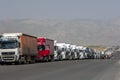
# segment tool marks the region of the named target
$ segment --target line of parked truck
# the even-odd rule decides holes
[[[64,43],[59,43],[55,40],[45,38],[41,37],[37,37],[29,35],[22,33],[2,33],[0,37],[0,64],[4,64],[13,63],[17,64],[26,63],[33,63],[43,61],[55,61],[60,60],[58,61],[64,60],[68,60],[85,59],[99,59],[104,57],[104,52],[97,51],[97,50],[82,46],[78,46]]]

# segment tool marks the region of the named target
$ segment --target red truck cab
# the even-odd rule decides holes
[[[36,56],[36,60],[40,61],[38,60],[42,61],[46,61],[47,59],[47,61],[51,59],[53,55],[54,54],[50,52],[55,50],[53,50],[54,46],[54,41],[49,39],[43,38],[37,38],[37,43],[38,55]],[[53,48],[52,49],[52,47],[53,47]]]

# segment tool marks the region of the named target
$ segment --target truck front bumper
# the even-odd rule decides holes
[[[1,62],[16,62],[17,60],[17,56],[13,55],[14,56],[1,56]]]

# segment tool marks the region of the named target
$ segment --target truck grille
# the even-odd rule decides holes
[[[14,55],[16,53],[14,52],[3,52],[0,54],[5,55]]]
[[[14,60],[14,56],[10,56],[8,57],[3,57],[3,60]]]

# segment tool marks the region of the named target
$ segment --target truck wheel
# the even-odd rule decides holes
[[[43,60],[45,62],[47,62],[47,57],[45,56]]]
[[[59,55],[59,61],[62,61],[62,55]]]
[[[48,58],[48,62],[51,62],[51,58],[50,55],[46,58]]]
[[[69,60],[69,55],[67,53],[66,58],[66,60]]]
[[[69,58],[69,60],[72,60],[72,55],[70,55]]]
[[[16,63],[15,61],[15,65],[19,65],[19,64],[18,60]]]
[[[72,56],[72,60],[74,60],[74,54],[70,55]]]
[[[60,61],[60,55],[58,55],[57,58],[58,61]]]
[[[15,62],[15,65],[20,65],[21,64],[21,60],[19,60]]]
[[[80,54],[78,54],[78,60],[80,60]]]
[[[5,64],[10,65],[13,63],[9,62]]]
[[[32,56],[31,59],[30,63],[33,64],[35,63],[35,56]]]
[[[46,61],[49,62],[50,60],[48,55]]]
[[[52,55],[51,57],[52,63],[54,60],[54,55]]]
[[[0,64],[3,65],[6,63],[1,62]]]

